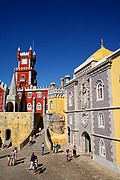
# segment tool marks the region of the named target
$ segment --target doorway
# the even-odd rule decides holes
[[[68,143],[70,143],[70,130],[71,132],[69,125],[68,127]]]
[[[11,137],[11,130],[9,129],[7,129],[5,135],[5,140],[9,140]]]
[[[82,136],[83,138],[82,137],[83,141],[82,145],[83,143],[83,150],[86,154],[87,153],[91,152],[91,140],[89,134],[87,132],[83,132]]]

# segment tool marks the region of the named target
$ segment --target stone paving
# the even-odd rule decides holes
[[[12,150],[12,148],[6,149],[0,151],[0,180],[34,180],[32,179],[39,180],[120,180],[120,175],[117,174],[111,171],[106,168],[101,166],[87,156],[81,154],[78,158],[73,158],[70,162],[66,162],[65,155],[65,151],[63,152],[59,152],[58,154],[54,154],[51,152],[46,148],[45,151],[45,155],[41,156],[41,144],[44,140],[44,134],[43,134],[37,138],[35,143],[30,147],[28,143],[22,150],[18,152],[17,160],[17,164],[14,166],[7,166],[7,156]],[[38,157],[39,161],[39,170],[40,174],[35,175],[34,170],[29,170],[30,162],[30,155],[33,150]]]

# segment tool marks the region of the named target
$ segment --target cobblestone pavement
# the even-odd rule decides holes
[[[98,164],[93,160],[92,161],[89,157],[82,155],[81,155],[77,158],[73,158],[70,162],[66,162],[65,156],[65,152],[60,152],[57,154],[52,154],[46,147],[45,151],[45,155],[42,156],[41,153],[40,142],[44,142],[40,140],[41,137],[38,137],[35,144],[31,147],[28,145],[22,150],[18,152],[17,163],[15,166],[7,166],[7,156],[11,151],[13,149],[8,149],[0,151],[0,180],[34,180],[32,179],[39,180],[120,180],[120,175],[117,174],[103,167]],[[34,170],[29,170],[30,161],[30,157],[31,153],[34,149],[36,155],[38,155],[39,163],[39,168],[40,174],[35,175]]]

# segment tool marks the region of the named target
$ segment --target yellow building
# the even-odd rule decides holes
[[[48,123],[48,127],[52,142],[57,142],[61,144],[65,144],[66,142],[66,123],[67,125],[66,118],[65,110],[66,108],[66,96],[64,86],[64,78],[61,78],[61,86],[58,87],[54,84],[56,83],[51,83],[50,87],[48,91],[48,107],[47,118],[49,122]],[[66,82],[69,81],[70,77],[68,74],[65,78],[66,78]]]

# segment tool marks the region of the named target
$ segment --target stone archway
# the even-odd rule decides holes
[[[91,140],[89,134],[87,132],[83,132],[82,135],[82,148],[83,152],[87,153],[91,152]]]
[[[71,131],[69,125],[67,129],[68,130],[68,134],[67,132],[68,138],[68,143],[70,143],[70,137]]]

